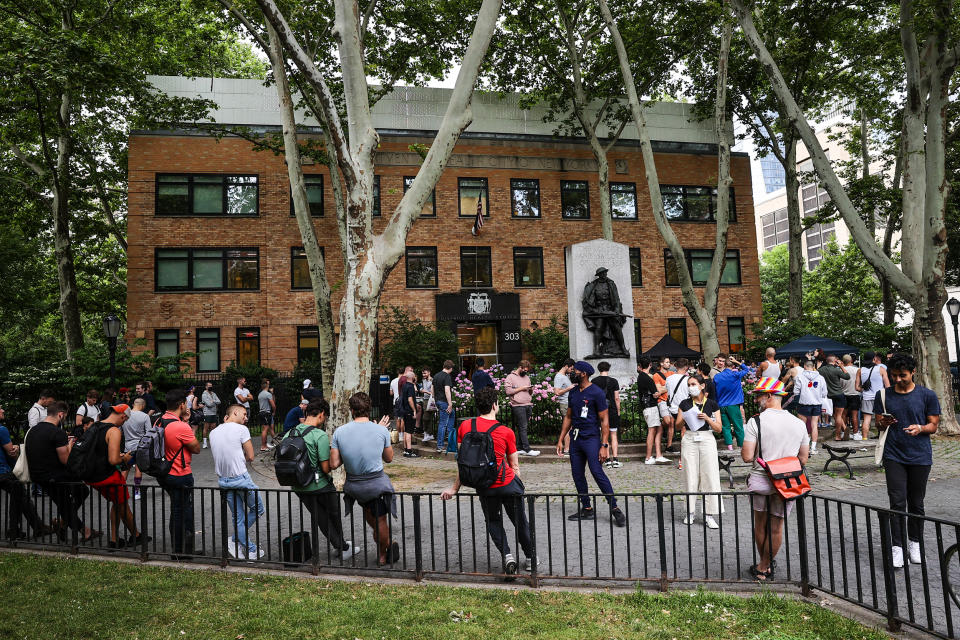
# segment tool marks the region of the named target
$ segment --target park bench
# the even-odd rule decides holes
[[[842,463],[847,469],[849,479],[853,479],[854,475],[848,460],[855,459],[870,458],[872,461],[875,457],[875,451],[878,441],[875,439],[864,441],[847,441],[827,443],[821,443],[822,449],[830,455],[823,468],[823,472],[827,471],[830,464],[834,462]],[[862,455],[853,455],[858,453]]]

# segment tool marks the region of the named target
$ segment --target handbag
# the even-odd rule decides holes
[[[879,435],[878,442],[875,451],[875,462],[876,466],[881,466],[883,459],[883,455],[887,436],[890,430],[889,428],[880,428],[878,422]],[[885,388],[877,392],[880,396],[884,411],[886,413],[885,392]]]
[[[785,500],[798,499],[812,490],[802,464],[797,456],[784,457],[775,460],[767,461],[762,458],[762,442],[760,416],[754,417],[757,425],[757,438],[758,448],[756,460],[759,465],[766,470],[772,484],[780,496]]]
[[[399,441],[399,433],[398,429],[395,428],[390,431],[390,436],[391,444],[397,444]]]
[[[24,437],[23,441],[20,445],[19,454],[15,465],[12,471],[13,475],[22,483],[30,483],[31,481],[27,459],[25,443],[30,430],[28,430]]]

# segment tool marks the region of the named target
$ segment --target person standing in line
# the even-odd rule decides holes
[[[726,354],[720,353],[713,359],[712,363],[712,367],[710,368],[709,377],[712,379],[725,368],[725,362]]]
[[[55,400],[53,392],[47,389],[45,389],[40,392],[38,400],[34,403],[28,411],[28,428],[31,428],[47,419],[48,412],[48,408]]]
[[[742,405],[744,400],[742,379],[749,374],[750,370],[746,365],[740,362],[731,354],[726,360],[724,370],[714,378],[717,396],[716,400],[720,410],[722,422],[722,430],[724,442],[729,451],[734,450],[734,440],[737,447],[742,447],[744,438]]]
[[[787,369],[780,380],[784,383],[784,387],[788,395],[783,403],[783,407],[789,406],[795,400],[794,391],[796,381],[803,369],[800,365],[801,361],[799,356],[792,355],[788,359]]]
[[[658,407],[658,398],[660,394],[660,390],[651,375],[652,360],[646,356],[639,356],[637,370],[637,383],[638,400],[643,412],[644,421],[647,427],[646,452],[645,464],[665,463],[670,461],[662,456],[661,443],[662,428],[661,423],[661,413]]]
[[[142,381],[136,385],[135,391],[136,395],[136,398],[143,398],[145,403],[146,413],[153,418],[159,411],[152,390],[152,383],[148,381]]]
[[[849,377],[844,380],[843,384],[844,402],[845,406],[844,413],[844,422],[852,431],[851,439],[857,441],[862,441],[859,421],[861,398],[860,394],[857,390],[857,377],[858,367],[854,366],[852,356],[848,354],[842,357],[843,368]]]
[[[475,361],[476,369],[471,378],[473,393],[475,394],[482,389],[488,386],[495,387],[495,384],[491,376],[485,368],[486,363],[484,357],[478,357]]]
[[[758,378],[764,378],[769,377],[775,379],[779,379],[781,375],[781,368],[776,359],[776,349],[772,347],[768,347],[765,352],[765,360],[761,362],[758,368]]]
[[[396,563],[400,556],[399,544],[391,539],[387,515],[396,515],[395,490],[384,470],[384,463],[392,462],[394,453],[387,427],[390,419],[385,415],[378,424],[370,420],[371,401],[367,393],[360,392],[352,395],[348,402],[353,420],[337,429],[331,441],[330,468],[335,469],[343,465],[346,472],[346,481],[343,487],[346,510],[351,511],[355,501],[363,510],[364,519],[373,532],[373,537],[378,549],[378,562],[380,566]]]
[[[302,437],[314,476],[306,485],[294,485],[292,488],[315,522],[317,529],[325,536],[332,547],[338,551],[342,559],[347,560],[361,550],[350,541],[344,540],[339,500],[330,473],[330,439],[324,428],[330,411],[329,405],[325,399],[317,399],[306,405],[304,422],[285,433],[284,438]]]
[[[276,409],[275,397],[271,388],[269,379],[262,380],[262,389],[258,395],[259,416],[262,427],[260,452],[265,452],[275,447],[273,426]]]
[[[808,359],[803,362],[803,372],[795,379],[794,393],[798,406],[798,412],[806,425],[807,432],[811,439],[809,454],[815,456],[818,437],[818,424],[823,402],[827,397],[827,387],[825,379],[815,368],[815,360]]]
[[[185,390],[186,394],[186,405],[189,411],[189,418],[187,421],[195,430],[199,424],[200,420],[200,406],[199,401],[195,393],[196,387],[193,385],[187,385]]]
[[[265,555],[265,550],[249,539],[250,529],[259,517],[266,512],[258,491],[258,487],[253,481],[245,465],[255,459],[253,444],[246,425],[247,415],[244,407],[234,404],[227,408],[223,423],[213,429],[209,435],[211,453],[213,457],[220,489],[226,490],[226,500],[234,520],[234,531],[227,541],[227,551],[233,558],[245,560],[259,559]]]
[[[432,407],[435,407],[435,401],[432,405],[433,395],[433,379],[429,368],[423,367],[421,375],[421,380],[418,386],[418,392],[416,422],[417,430],[423,434],[422,442],[425,444],[435,438],[427,433],[423,422]]]
[[[719,404],[705,392],[706,384],[703,376],[696,372],[687,380],[689,397],[681,402],[678,420],[681,431],[681,456],[688,493],[717,493],[721,491],[718,455],[714,434],[723,431]],[[722,506],[718,495],[704,496],[704,523],[710,529],[720,528],[714,517],[721,512]],[[694,524],[697,496],[687,496],[687,515],[683,522],[687,526]]]
[[[100,419],[99,394],[94,388],[87,391],[85,403],[78,408],[75,418],[75,425],[80,427],[82,419],[88,417],[92,419],[95,424]]]
[[[402,369],[398,371],[396,378],[392,379],[389,385],[389,392],[393,409],[393,417],[399,420],[400,402],[400,392],[401,384],[405,384],[405,377],[406,369]]]
[[[305,419],[305,408],[310,403],[305,399],[301,399],[300,404],[290,409],[285,417],[283,425],[283,433],[284,435],[291,429],[303,423]]]
[[[195,529],[193,488],[194,480],[191,464],[193,454],[201,452],[201,445],[189,424],[184,421],[188,414],[184,392],[180,389],[172,389],[165,394],[166,411],[161,415],[160,422],[164,427],[164,454],[166,459],[172,462],[171,468],[168,474],[157,478],[158,484],[168,494],[170,501],[170,514],[169,527],[173,549],[172,560],[189,560],[194,550]]]
[[[516,430],[518,454],[526,456],[538,456],[541,452],[531,448],[528,437],[528,426],[532,413],[532,384],[529,377],[529,373],[532,368],[531,363],[527,360],[521,360],[517,368],[508,375],[505,381],[506,391],[510,404]]]
[[[8,494],[9,501],[5,518],[7,526],[6,537],[11,540],[25,539],[26,535],[22,527],[21,520],[25,519],[36,539],[54,532],[52,528],[44,525],[25,487],[12,472],[13,467],[20,454],[20,447],[12,443],[9,430],[2,424],[5,418],[5,411],[0,406],[0,491]]]
[[[836,355],[831,353],[827,355],[825,363],[820,367],[819,372],[826,382],[827,388],[827,398],[832,405],[832,414],[835,433],[834,441],[840,441],[847,438],[846,430],[847,426],[844,419],[844,415],[846,407],[846,396],[844,392],[844,382],[849,380],[850,374],[839,365]]]
[[[609,456],[609,433],[608,410],[605,394],[599,387],[591,383],[590,378],[596,371],[587,361],[576,361],[571,378],[578,386],[570,394],[569,406],[556,447],[557,455],[561,456],[564,437],[571,432],[570,455],[571,471],[580,501],[580,508],[567,520],[595,520],[595,514],[588,495],[588,487],[584,468],[589,465],[590,471],[597,485],[606,497],[615,524],[619,527],[625,526],[627,519],[619,507],[611,484],[603,469],[603,464]]]
[[[752,463],[747,485],[752,495],[752,509],[754,513],[754,539],[760,556],[756,565],[750,567],[751,574],[760,582],[767,582],[773,578],[773,561],[782,545],[784,520],[791,512],[795,503],[794,499],[785,503],[773,485],[766,470],[758,463],[756,459],[774,460],[786,457],[797,457],[802,465],[806,464],[809,452],[807,431],[803,422],[782,408],[782,398],[787,395],[783,383],[772,378],[767,378],[760,381],[754,390],[761,413],[749,420],[746,426],[741,456],[744,462]]]
[[[941,408],[935,391],[915,383],[916,360],[908,354],[895,354],[890,358],[887,371],[894,384],[884,391],[878,393],[874,401],[879,429],[888,429],[883,451],[883,459],[890,510],[905,511],[921,517],[908,519],[907,526],[909,560],[913,564],[921,564],[923,560],[920,543],[923,532],[924,501],[929,474],[932,466],[932,448],[930,436],[937,432],[940,420]],[[903,517],[893,517],[891,524],[893,567],[903,567]]]
[[[416,397],[415,374],[412,370],[405,373],[401,380],[400,393],[400,411],[398,419],[399,429],[403,442],[403,456],[407,458],[416,458],[420,456],[412,449],[413,433],[415,429],[415,409]]]
[[[247,420],[250,416],[250,404],[254,399],[253,395],[246,387],[246,378],[241,376],[237,381],[237,386],[234,392],[234,401],[244,407],[247,413]]]
[[[203,415],[202,446],[205,450],[208,446],[208,436],[211,429],[218,423],[219,409],[221,402],[220,398],[213,389],[213,383],[208,381],[205,385],[205,389],[201,396],[201,400]],[[201,434],[196,434],[197,440]]]
[[[474,428],[481,433],[488,433],[493,442],[498,477],[489,487],[476,489],[483,514],[488,534],[501,555],[504,572],[509,575],[516,574],[518,565],[510,547],[509,540],[503,525],[503,513],[504,509],[515,530],[518,542],[526,557],[525,570],[530,572],[533,567],[533,547],[523,499],[525,488],[519,476],[519,453],[516,447],[516,437],[512,430],[497,421],[498,406],[496,390],[488,386],[476,394],[477,409],[480,414],[477,418],[463,421],[458,430],[458,442],[462,442],[464,436]],[[450,500],[458,493],[462,485],[458,474],[451,488],[441,493],[441,500]]]
[[[679,412],[679,404],[688,397],[688,391],[687,380],[689,376],[690,363],[686,358],[679,358],[675,361],[676,373],[676,377],[666,383],[670,413],[671,413],[671,426],[669,430],[667,441],[667,449],[671,451],[673,440],[677,426],[677,416]]]
[[[120,404],[120,402],[115,401],[115,391],[113,387],[108,386],[104,390],[101,396],[98,406],[99,414],[102,415],[107,415],[111,406],[116,404]]]
[[[454,366],[453,360],[445,360],[441,371],[433,379],[433,390],[437,407],[437,452],[450,451],[449,440],[454,431],[455,417],[452,399],[452,390],[453,384],[452,373]]]
[[[666,383],[668,378],[677,374],[672,370],[671,363],[669,358],[663,358],[659,363],[657,372],[653,374],[653,379],[660,393],[658,397],[658,410],[660,414],[661,426],[661,431],[667,432],[667,447],[671,446],[673,437],[671,433],[674,424],[668,400],[669,396]]]
[[[710,374],[713,369],[709,364],[702,360],[696,367],[697,372],[704,378],[705,391],[711,399],[716,400],[716,386]]]
[[[610,445],[611,455],[605,463],[606,468],[621,468],[622,464],[618,458],[618,440],[617,433],[620,423],[620,402],[619,383],[617,379],[609,375],[610,365],[606,360],[598,363],[597,369],[599,374],[593,378],[592,382],[604,391],[608,408],[608,419],[610,427]]]
[[[135,501],[141,499],[142,471],[135,465],[136,451],[141,439],[151,425],[150,417],[145,412],[145,402],[141,397],[134,401],[128,417],[121,426],[124,437],[124,452],[132,455],[132,463],[124,469],[124,482],[126,483],[131,468],[135,469],[134,478],[135,489],[134,494]]]
[[[890,388],[890,383],[886,367],[882,362],[880,354],[873,352],[866,352],[863,358],[862,365],[857,374],[856,387],[861,393],[861,412],[863,421],[861,431],[862,439],[866,441],[869,437],[872,419],[874,414],[874,402],[877,394],[881,389]]]
[[[561,416],[566,415],[569,404],[569,392],[575,388],[569,377],[575,363],[572,358],[566,358],[563,362],[561,367],[554,377],[553,384],[553,392],[559,406]],[[564,446],[563,455],[568,455],[569,449],[569,435],[563,443]]]
[[[303,381],[303,388],[301,393],[301,397],[307,400],[308,403],[316,399],[320,399],[324,396],[322,390],[315,387],[312,380],[308,378]]]

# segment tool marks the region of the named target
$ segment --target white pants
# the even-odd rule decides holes
[[[709,429],[703,432],[686,431],[681,442],[681,458],[685,475],[687,492],[721,492],[721,484],[716,441]],[[723,511],[723,505],[718,496],[705,496],[705,513],[715,515]],[[696,510],[697,496],[691,496],[687,498],[688,513],[692,515]]]

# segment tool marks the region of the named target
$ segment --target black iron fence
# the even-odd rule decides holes
[[[446,502],[436,493],[397,493],[396,517],[386,519],[390,538],[399,550],[394,562],[382,564],[379,546],[359,507],[346,508],[338,494],[332,502],[340,512],[335,517],[354,552],[348,555],[328,544],[325,521],[313,518],[298,494],[284,489],[258,489],[261,515],[237,520],[233,507],[256,513],[255,502],[230,504],[234,498],[221,488],[197,487],[175,497],[158,486],[143,485],[140,499],[128,501],[137,530],[147,534],[122,546],[111,542],[109,503],[84,485],[74,485],[81,525],[103,533],[85,541],[83,528],[61,528],[43,535],[15,536],[13,530],[26,527],[12,519],[10,491],[0,493],[1,546],[127,556],[143,560],[170,559],[217,565],[246,564],[297,571],[359,575],[390,575],[415,579],[452,577],[477,581],[518,580],[532,585],[599,582],[644,583],[665,591],[673,585],[756,582],[749,569],[760,561],[756,540],[778,536],[772,525],[763,526],[750,493],[693,494],[665,493],[615,495],[626,522],[618,527],[602,494],[587,497],[596,515],[593,520],[570,520],[579,508],[576,494],[529,494],[522,498],[522,510],[529,524],[530,540],[525,551],[520,531],[504,517],[507,544],[520,565],[516,575],[506,573],[501,553],[488,535],[484,508],[475,494],[465,492]],[[782,544],[775,555],[770,583],[775,589],[798,588],[805,594],[820,590],[884,616],[892,630],[904,623],[943,638],[955,638],[960,602],[954,586],[960,584],[960,523],[927,517],[913,518],[905,513],[814,495],[798,502],[783,521]],[[910,519],[922,524],[919,565],[910,563],[908,545],[903,545],[904,568],[894,567],[893,544]],[[53,502],[49,491],[33,499],[40,521],[59,525],[70,517]],[[702,516],[705,499],[719,502],[712,522]],[[236,537],[244,527],[245,523],[251,549],[241,547]],[[192,516],[182,514],[186,495],[192,506]],[[697,509],[695,519],[687,520],[691,501]],[[131,535],[121,523],[121,536]],[[188,532],[179,541],[177,531]],[[180,517],[178,529],[170,524]]]

